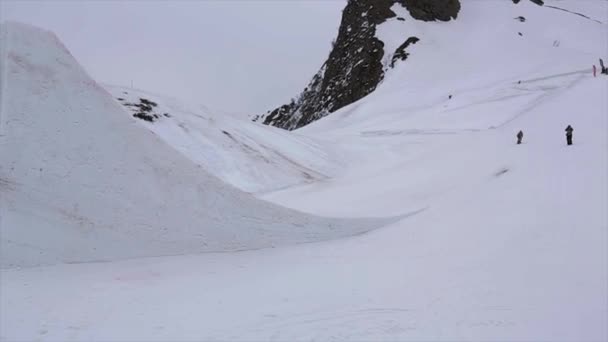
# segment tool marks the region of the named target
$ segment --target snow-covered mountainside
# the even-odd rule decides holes
[[[584,211],[579,219],[599,227],[606,226],[606,132],[606,88],[608,77],[604,75],[593,76],[592,67],[608,50],[608,3],[591,1],[546,1],[543,7],[523,1],[516,6],[509,2],[464,1],[459,20],[448,27],[441,23],[423,28],[411,21],[391,20],[380,26],[377,33],[389,44],[397,45],[401,32],[424,32],[432,43],[419,43],[406,63],[395,67],[376,91],[365,98],[297,131],[300,134],[325,141],[349,160],[345,165],[350,171],[340,177],[322,183],[288,189],[267,195],[267,199],[315,213],[347,215],[356,211],[388,214],[402,211],[404,207],[418,207],[448,195],[468,196],[475,184],[510,179],[509,185],[493,193],[499,197],[511,187],[522,193],[522,204],[506,207],[504,216],[516,215],[539,205],[523,199],[545,200],[556,208],[562,208],[561,213],[545,212],[528,217],[524,214],[519,220],[533,220],[542,227],[551,227],[555,215],[563,215],[565,220],[574,220]],[[575,146],[567,147],[564,130],[570,123],[575,129]],[[516,132],[524,131],[523,146],[514,145]],[[318,197],[340,205],[325,206]],[[476,27],[489,27],[492,22],[494,30],[480,30]],[[431,74],[424,69],[429,63],[434,67]],[[407,16],[404,10],[394,6],[393,10]]]
[[[264,114],[255,116],[254,121],[290,130],[299,128],[328,115],[372,93],[398,67],[405,64],[408,69],[442,78],[441,74],[446,69],[450,72],[461,67],[459,57],[474,58],[475,62],[465,61],[467,65],[473,65],[478,69],[492,67],[488,72],[501,73],[503,69],[512,69],[523,65],[517,61],[526,57],[528,67],[540,63],[549,63],[546,56],[573,48],[570,46],[560,46],[560,37],[565,28],[556,22],[557,27],[538,25],[546,18],[555,17],[558,10],[573,17],[562,19],[569,24],[580,19],[586,19],[598,23],[593,16],[602,14],[593,11],[587,15],[564,8],[574,3],[570,1],[551,1],[546,4],[539,0],[524,1],[514,0],[497,1],[492,13],[484,13],[484,17],[474,16],[478,10],[475,2],[455,0],[350,0],[344,11],[339,32],[328,59],[304,90],[289,103]],[[497,30],[481,30],[475,33],[470,27],[488,24],[494,25],[493,19],[498,15],[501,25]],[[514,48],[501,55],[495,54],[492,46],[502,47],[496,42],[503,39]],[[431,58],[423,64],[409,65],[412,56],[420,60],[422,56]],[[529,12],[534,13],[533,21],[527,21],[525,15]],[[467,17],[463,18],[458,14],[468,6]],[[450,55],[448,49],[456,50],[456,56]],[[590,1],[582,0],[582,8]],[[529,49],[539,53],[529,55]],[[411,77],[411,82],[417,82],[417,77]],[[487,2],[488,6],[494,6],[494,2]],[[476,40],[469,39],[474,33]],[[513,12],[517,17],[508,17]],[[518,42],[513,42],[513,37],[518,38]],[[474,49],[474,56],[469,49]],[[436,60],[442,64],[432,63]],[[580,43],[571,41],[575,45]]]
[[[265,124],[292,130],[306,125],[362,98],[372,92],[383,79],[386,69],[382,59],[388,54],[395,55],[400,59],[407,59],[406,47],[417,42],[417,37],[400,36],[401,46],[387,48],[384,42],[376,36],[377,27],[389,19],[405,20],[402,16],[398,16],[391,7],[397,4],[406,8],[411,14],[410,19],[425,22],[438,20],[447,21],[457,18],[460,7],[460,0],[349,0],[343,12],[339,32],[327,60],[301,94],[287,104],[259,116],[254,117],[254,121],[260,121]]]
[[[236,119],[228,115],[220,115],[215,111],[202,107],[186,104],[182,101],[135,89],[107,85],[106,89],[127,109],[128,114],[140,120],[135,120],[157,135],[168,144],[210,173],[224,181],[248,192],[265,192],[299,184],[323,180],[336,175],[340,167],[340,155],[329,153],[327,149],[311,139],[276,128]]]
[[[329,155],[340,155],[338,169],[330,178],[263,194],[265,200],[315,214],[347,217],[404,215],[400,221],[366,234],[343,239],[237,253],[207,254],[5,270],[0,275],[0,340],[220,341],[608,341],[608,106],[608,75],[593,76],[592,67],[602,57],[608,61],[608,2],[576,0],[514,1],[462,0],[457,20],[446,22],[419,22],[401,5],[390,6],[396,16],[377,26],[375,34],[390,52],[413,35],[421,40],[407,48],[407,62],[396,62],[373,93],[297,131],[297,140],[308,139]],[[118,109],[110,116],[118,123],[111,129],[133,128],[133,136],[145,135],[131,118],[112,97],[102,97]],[[151,149],[165,151],[162,157],[183,159],[150,139]],[[574,145],[566,146],[565,126],[574,127]],[[146,182],[148,196],[169,191]],[[174,126],[162,115],[168,106],[158,110],[160,127]],[[524,142],[517,146],[515,135],[522,129]],[[384,56],[384,66],[393,63],[390,55]],[[61,196],[55,196],[52,205],[62,204]],[[53,130],[65,127],[43,122]],[[196,204],[208,210],[210,202]],[[36,218],[34,207],[26,217]],[[2,183],[3,200],[8,183]]]
[[[2,25],[2,67],[0,152],[0,251],[2,267],[52,264],[60,262],[80,262],[212,251],[241,250],[320,240],[361,233],[381,223],[373,221],[335,220],[319,218],[278,207],[256,199],[227,185],[172,149],[155,135],[141,127],[125,114],[123,108],[107,92],[88,76],[54,35],[26,25],[10,23]]]

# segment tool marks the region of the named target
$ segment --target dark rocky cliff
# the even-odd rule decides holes
[[[542,0],[528,0],[540,6],[543,6],[544,5],[544,1]],[[517,4],[522,0],[512,0],[513,2],[513,3]]]
[[[290,130],[304,126],[364,97],[375,90],[384,77],[382,59],[385,54],[383,42],[376,38],[376,26],[397,15],[390,9],[396,2],[405,7],[414,19],[424,21],[448,21],[457,18],[460,8],[460,0],[349,0],[343,12],[340,28],[332,50],[327,60],[302,93],[290,102],[253,119],[270,125]],[[404,37],[404,42],[397,50],[388,52],[394,54],[391,66],[399,60],[405,60],[408,55],[406,48],[411,44],[415,44],[419,39],[415,37]]]

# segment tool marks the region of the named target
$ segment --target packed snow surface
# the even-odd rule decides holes
[[[527,2],[464,1],[458,21],[445,23],[395,22],[386,22],[377,35],[387,41],[400,30],[415,32],[421,40],[411,48],[408,60],[389,70],[384,83],[372,95],[300,130],[297,134],[341,158],[330,178],[266,193],[263,199],[315,214],[347,217],[404,215],[400,221],[366,234],[330,241],[235,253],[194,255],[3,270],[0,281],[0,338],[4,340],[242,340],[309,341],[313,340],[396,341],[408,340],[457,341],[604,341],[608,339],[608,216],[608,76],[593,77],[590,67],[608,52],[608,3],[603,1],[544,1],[548,4],[579,12],[602,23],[571,13]],[[574,145],[566,147],[565,126],[574,127]],[[515,145],[517,131],[524,130],[523,145]],[[116,130],[129,120],[117,118]],[[525,15],[525,23],[513,19]]]

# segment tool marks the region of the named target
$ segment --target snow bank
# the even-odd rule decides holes
[[[1,24],[2,60],[0,167],[1,267],[124,259],[136,257],[250,249],[321,240],[360,233],[379,225],[380,221],[346,221],[323,219],[284,209],[256,199],[225,184],[173,150],[154,134],[140,127],[106,91],[91,79],[54,35],[36,28],[16,23]]]

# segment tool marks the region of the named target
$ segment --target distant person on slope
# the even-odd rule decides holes
[[[566,131],[567,145],[572,145],[572,141],[573,133],[572,133],[574,129],[569,125],[568,125],[565,130]]]
[[[596,71],[597,73],[596,67],[597,66],[593,65],[592,72],[593,72],[593,76],[596,77]]]
[[[523,137],[523,133],[521,130],[517,133],[516,138],[517,136],[517,144],[521,144],[522,142]]]

